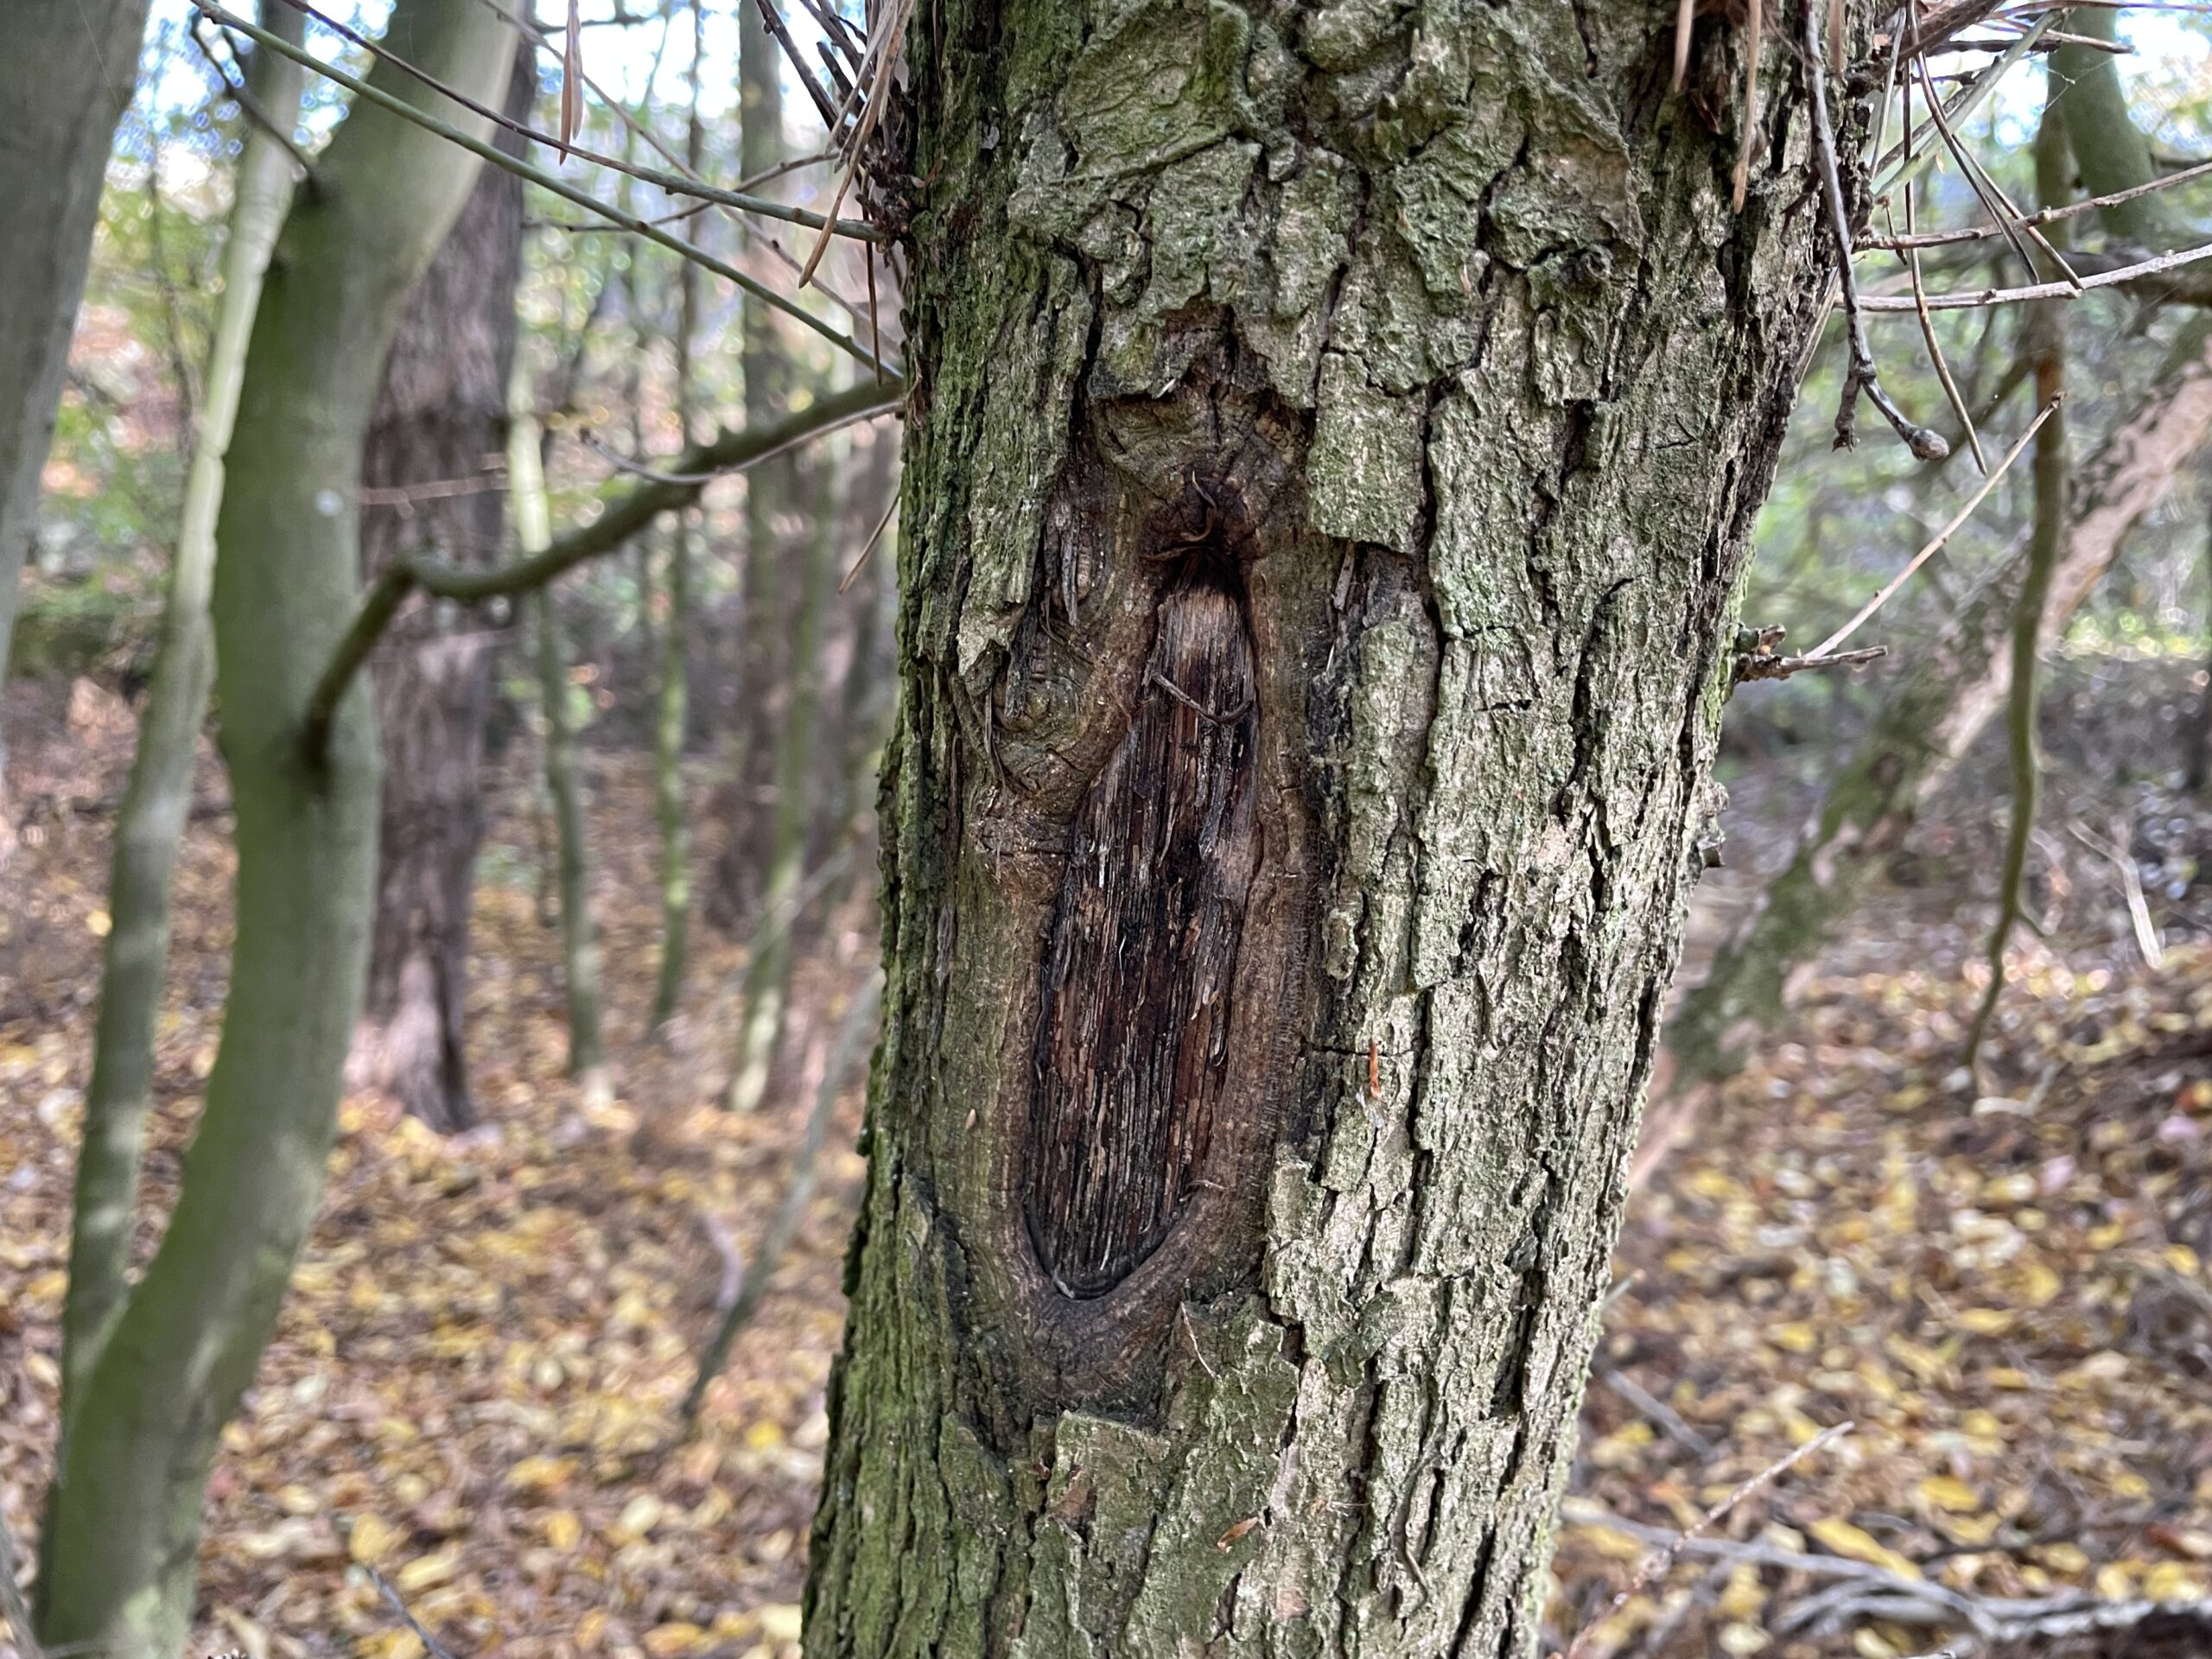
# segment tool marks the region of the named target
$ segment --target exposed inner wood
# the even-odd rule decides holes
[[[1065,1295],[1090,1299],[1112,1289],[1160,1244],[1201,1179],[1228,1065],[1231,986],[1258,852],[1253,811],[1255,712],[1251,645],[1241,604],[1223,577],[1203,570],[1183,577],[1160,604],[1156,633],[1127,732],[1081,803],[1072,826],[1067,864],[1044,963],[1025,1180],[1029,1231],[1041,1266]]]

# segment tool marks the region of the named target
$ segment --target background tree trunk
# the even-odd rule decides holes
[[[49,1649],[81,1643],[113,1659],[173,1659],[184,1645],[192,1608],[204,1489],[225,1424],[254,1373],[319,1197],[365,974],[376,861],[378,762],[372,715],[364,691],[344,698],[321,757],[306,754],[302,730],[314,690],[359,601],[356,519],[361,448],[390,340],[409,290],[434,255],[476,174],[474,157],[396,116],[370,106],[353,110],[322,157],[320,189],[291,213],[264,288],[247,360],[219,529],[213,605],[222,741],[236,811],[236,925],[223,1033],[167,1233],[86,1377],[48,1498],[38,1634]],[[478,0],[398,0],[387,36],[423,70],[479,100],[496,97],[506,81],[516,36]],[[380,65],[373,82],[479,131],[484,124]]]
[[[835,587],[837,458],[844,448],[834,435],[815,447],[799,481],[810,510],[807,533],[797,547],[796,600],[787,650],[788,684],[782,727],[774,734],[774,805],[761,905],[763,917],[787,917],[785,925],[761,929],[747,965],[739,1047],[728,1100],[733,1110],[757,1109],[767,1093],[781,1045],[799,926],[798,915],[820,754],[817,736],[823,686],[820,657],[824,614]]]
[[[4,685],[22,567],[36,532],[41,477],[49,448],[115,127],[132,93],[147,10],[146,0],[9,0],[0,15],[0,295],[6,296],[6,321],[0,327],[0,683]],[[0,821],[5,818],[5,744],[0,741]]]
[[[131,772],[118,816],[107,905],[113,923],[103,947],[99,1008],[73,1199],[70,1274],[64,1321],[64,1421],[124,1302],[169,938],[171,877],[191,802],[193,779],[214,666],[208,607],[226,456],[238,410],[246,354],[267,265],[292,200],[296,164],[288,146],[259,126],[249,126],[237,164],[221,301],[206,369],[204,408],[188,474],[175,558]],[[250,93],[273,121],[295,120],[307,72],[273,51],[254,54]],[[296,43],[304,37],[305,17],[276,0],[262,8],[270,29]]]
[[[747,477],[733,772],[716,800],[726,830],[708,899],[708,914],[720,926],[733,926],[753,914],[762,900],[775,823],[777,740],[785,717],[793,662],[789,639],[797,588],[789,563],[800,537],[797,456],[772,459],[751,469]],[[755,5],[741,7],[741,168],[747,177],[764,172],[785,160],[781,92],[782,50],[768,33]],[[788,412],[792,378],[786,340],[772,310],[747,296],[741,307],[742,374],[746,423],[757,429]]]
[[[353,1074],[360,1084],[389,1090],[431,1128],[451,1134],[475,1122],[465,1055],[467,973],[474,872],[482,829],[481,772],[499,638],[477,610],[426,601],[399,617],[370,661],[385,755],[377,901],[364,1015],[355,1039]],[[502,559],[507,391],[516,352],[515,289],[520,269],[523,194],[518,178],[486,167],[432,264],[411,296],[393,343],[364,451],[361,547],[365,577],[410,554],[461,568],[493,565]],[[510,118],[526,118],[537,91],[533,57],[518,53],[504,101]],[[499,147],[518,154],[520,140],[502,132]]]
[[[901,564],[901,708],[885,783],[887,1020],[866,1132],[870,1159],[808,1597],[810,1655],[1517,1654],[1529,1650],[1664,988],[1675,962],[1729,667],[1732,596],[1835,256],[1798,166],[1770,143],[1740,215],[1726,206],[1733,143],[1667,92],[1673,7],[1241,8],[1138,3],[1093,16],[1052,0],[951,0],[914,14],[910,413]],[[1716,19],[1698,38],[1708,109],[1732,110],[1742,40]],[[1802,76],[1778,45],[1767,61],[1769,139],[1802,118]]]

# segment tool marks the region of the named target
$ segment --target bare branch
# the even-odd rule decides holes
[[[733,283],[873,367],[884,366],[865,346],[791,300],[729,264],[645,220],[608,205],[554,175],[525,162],[397,97],[327,64],[208,0],[190,0],[191,4],[217,22],[271,48],[362,98],[451,142],[489,162],[671,251]]]
[[[1827,103],[1819,9],[1808,3],[1805,7],[1803,34],[1807,79],[1811,96],[1815,146],[1830,221],[1838,251],[1838,274],[1850,357],[1835,426],[1837,447],[1855,446],[1854,419],[1857,399],[1862,392],[1886,418],[1917,458],[1926,461],[1948,456],[1950,447],[1941,435],[1909,419],[1882,387],[1864,325],[1852,262],[1852,238]]]
[[[320,677],[302,726],[302,747],[311,764],[321,764],[336,710],[370,653],[405,600],[417,589],[463,603],[479,603],[542,588],[576,565],[619,548],[664,512],[690,505],[710,479],[753,467],[842,426],[895,410],[904,398],[903,383],[883,388],[863,383],[765,428],[724,434],[678,456],[674,475],[647,481],[608,500],[597,518],[554,540],[544,551],[490,570],[457,570],[428,562],[401,559],[388,566],[370,589]]]
[[[1827,658],[1884,605],[1926,561],[1932,556],[1969,518],[2062,403],[2063,397],[2055,397],[2047,404],[1997,466],[1960,510],[1924,547],[1847,622],[1808,655],[1809,658]]]
[[[2074,261],[2079,280],[2079,287],[2061,281],[2009,289],[1988,288],[1978,290],[1946,292],[1926,296],[1924,302],[1932,310],[1972,309],[1986,306],[2075,297],[2080,292],[2130,283],[2212,257],[2212,244],[2205,244],[2102,270],[2094,270],[2095,257],[2076,253]],[[1860,310],[1871,314],[1915,314],[1921,303],[1910,296],[1872,295],[1860,297]]]
[[[473,99],[425,73],[378,42],[319,10],[305,0],[281,0],[284,3],[463,108],[524,139],[650,184],[669,194],[682,195],[863,241],[885,241],[885,234],[861,220],[836,220],[774,200],[709,185],[694,175],[667,172],[572,144],[566,137],[550,134]],[[564,94],[564,128],[571,118]],[[215,16],[210,7],[199,8]]]

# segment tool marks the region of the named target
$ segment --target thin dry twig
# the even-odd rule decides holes
[[[454,1656],[416,1619],[394,1588],[376,1567],[370,1566],[365,1568],[372,1581],[386,1602],[421,1642],[434,1659],[456,1659]]]
[[[560,134],[558,148],[564,161],[570,156],[572,141],[582,120],[582,68],[580,0],[569,0],[563,57],[563,70],[559,111]]]
[[[891,99],[891,82],[915,0],[892,0],[880,45],[872,55],[873,75],[868,74],[869,60],[864,60],[855,82],[854,97],[865,99],[856,130],[848,149],[847,163],[830,202],[827,217],[834,220],[862,165],[865,150]],[[807,286],[830,245],[826,235],[819,237],[799,276],[799,285]]]
[[[1969,410],[1948,364],[1927,305],[1919,253],[1917,248],[1907,251],[1904,258],[1916,302],[1923,340],[1948,401],[1959,420],[1979,471],[1986,477],[1989,471],[1988,462]],[[1908,181],[1904,188],[1906,226],[1909,234],[1914,225],[1915,182]]]
[[[213,0],[190,0],[191,4],[223,27],[247,35],[378,105],[497,165],[669,250],[729,281],[864,362],[874,365],[879,361],[863,346],[786,296],[702,248],[596,198],[554,175],[515,157],[392,94],[338,69],[223,8]],[[779,213],[796,213],[778,204]]]
[[[1897,574],[1881,588],[1853,617],[1807,656],[1816,660],[1834,656],[1837,648],[1886,603],[1912,575],[1935,554],[1967,520],[2023,452],[2042,426],[2059,407],[2063,397],[2054,397],[2037,415],[2005,456],[1959,511]]]
[[[1676,1410],[1648,1391],[1624,1373],[1611,1369],[1599,1369],[1596,1373],[1598,1379],[1696,1457],[1710,1459],[1716,1449],[1713,1442],[1690,1425]]]
[[[1820,20],[1817,8],[1808,3],[1803,29],[1807,79],[1811,95],[1815,145],[1832,231],[1838,250],[1838,274],[1850,356],[1835,426],[1837,447],[1855,447],[1855,405],[1862,392],[1891,425],[1917,458],[1935,461],[1948,455],[1949,445],[1939,433],[1910,421],[1882,387],[1863,322],[1852,261],[1853,241],[1827,102]]]
[[[2078,820],[2069,822],[2069,830],[2082,844],[2110,862],[2120,878],[2137,946],[2147,966],[2155,971],[2164,965],[2163,946],[2149,912],[2137,864],[2132,854],[2130,828],[2124,816],[2112,818],[2110,838],[2098,836]]]
[[[2078,283],[2052,282],[2009,289],[1991,288],[1927,295],[1924,303],[1933,310],[1969,309],[1994,305],[2028,302],[2050,299],[2071,299],[2083,291],[2122,285],[2212,257],[2212,242],[2145,258],[2126,265],[2079,276]],[[1859,308],[1867,314],[1914,314],[1919,307],[1911,296],[1862,295]]]
[[[651,185],[668,194],[690,197],[738,211],[816,229],[831,228],[833,234],[862,241],[885,241],[885,234],[861,220],[837,220],[772,199],[753,195],[742,188],[727,190],[704,182],[695,173],[664,171],[570,143],[567,88],[564,85],[562,134],[549,134],[455,89],[392,52],[378,41],[318,10],[308,0],[282,0],[287,5],[458,105],[518,137]],[[577,99],[588,82],[578,62],[573,67]],[[314,67],[343,86],[348,83],[318,61]],[[213,8],[203,5],[198,9],[223,22]],[[563,55],[564,77],[572,72],[569,60]]]
[[[2043,209],[2018,222],[2025,226],[2040,226],[2125,203],[2147,194],[2212,175],[2212,160],[2121,190]],[[2001,232],[1997,226],[1979,226],[1961,229],[1918,233],[1860,243],[1860,251],[1895,251],[1916,248],[1931,248],[1986,239]]]
[[[1605,1614],[1583,1628],[1568,1648],[1566,1659],[1579,1659],[1594,1630],[1618,1612],[1632,1598],[1665,1573],[1692,1543],[1755,1493],[1767,1486],[1804,1459],[1853,1430],[1856,1424],[1848,1421],[1827,1429],[1745,1480],[1663,1548],[1645,1559],[1625,1587],[1612,1599]]]
[[[882,537],[899,505],[899,500],[895,493],[871,536],[839,584],[838,592],[842,594],[847,592],[861,573],[874,547]]]
[[[1750,166],[1758,147],[1758,71],[1764,33],[1763,0],[1748,0],[1745,35],[1746,61],[1741,136],[1732,179],[1732,207],[1740,213],[1745,202]]]

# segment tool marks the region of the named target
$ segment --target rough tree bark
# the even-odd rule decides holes
[[[41,476],[49,448],[73,326],[85,281],[114,128],[132,93],[147,9],[146,0],[10,0],[0,14],[0,295],[6,296],[7,319],[0,329],[0,683],[4,683],[21,571],[36,530]],[[5,804],[4,775],[0,775],[0,804]]]
[[[1738,578],[1836,252],[1810,206],[1802,75],[1777,45],[1765,64],[1769,144],[1744,212],[1728,211],[1732,94],[1743,42],[1717,20],[1700,29],[1698,97],[1668,93],[1674,6],[1283,4],[950,0],[914,12],[910,414],[900,571],[902,700],[884,783],[886,1020],[866,1130],[870,1159],[808,1597],[807,1651],[830,1656],[1516,1655],[1533,1647],[1553,1523],[1707,801]]]
[[[372,715],[365,693],[344,699],[320,760],[308,757],[302,731],[314,690],[358,603],[355,508],[361,449],[386,349],[407,292],[433,256],[477,170],[474,158],[396,116],[370,106],[353,111],[322,156],[318,191],[294,208],[273,258],[251,337],[221,512],[213,602],[222,741],[236,810],[236,928],[222,1039],[167,1233],[87,1376],[48,1498],[38,1635],[49,1649],[81,1644],[114,1659],[172,1659],[182,1649],[191,1613],[204,1489],[222,1430],[253,1374],[318,1198],[364,979],[373,887],[378,772]],[[504,87],[515,41],[511,28],[475,0],[397,0],[386,35],[397,50],[448,85],[481,100]],[[374,83],[478,131],[482,124],[404,76],[378,67]]]
[[[64,1317],[63,1420],[71,1416],[84,1379],[124,1302],[169,937],[171,875],[189,809],[199,739],[214,668],[208,606],[226,454],[237,413],[247,350],[267,266],[292,199],[296,163],[285,143],[257,125],[249,125],[237,164],[219,308],[204,378],[205,394],[181,504],[177,547],[130,779],[117,817],[108,901],[112,926],[104,944],[99,1006],[73,1198],[70,1275]],[[250,95],[273,122],[296,119],[306,72],[275,52],[261,52],[251,60]],[[304,36],[304,16],[272,0],[263,8],[268,27],[296,43]]]
[[[475,1123],[465,1056],[467,969],[474,871],[482,830],[481,772],[499,637],[476,612],[433,601],[420,603],[397,621],[370,662],[385,756],[377,900],[365,1009],[355,1039],[353,1068],[359,1083],[387,1090],[432,1128],[453,1134]],[[486,167],[410,302],[394,340],[364,451],[361,536],[363,573],[372,577],[395,559],[421,556],[455,568],[486,567],[502,561],[507,391],[516,349],[515,289],[520,267],[523,189],[512,174]],[[518,52],[505,102],[510,118],[525,118],[537,91],[533,56]],[[518,154],[521,141],[502,132],[500,147]]]

